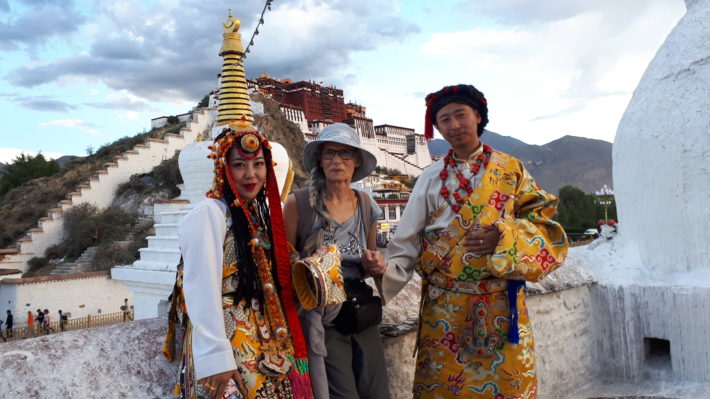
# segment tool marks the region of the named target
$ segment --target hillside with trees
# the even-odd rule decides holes
[[[58,202],[66,198],[69,193],[76,190],[77,186],[85,182],[98,171],[104,168],[104,164],[112,161],[117,156],[150,138],[162,139],[167,133],[177,133],[185,124],[179,123],[131,136],[127,136],[105,145],[94,152],[85,157],[77,157],[66,164],[64,168],[55,168],[53,166],[37,167],[43,163],[37,160],[38,156],[29,161],[26,155],[23,161],[7,165],[10,170],[17,163],[17,177],[30,176],[38,169],[44,171],[54,171],[49,175],[31,179],[13,187],[0,198],[0,218],[3,222],[0,226],[0,248],[6,248],[12,246],[14,242],[26,234],[27,230],[37,225],[39,219],[47,215],[50,208],[55,207]],[[19,181],[14,178],[7,184],[13,184]],[[0,182],[7,180],[5,174]]]

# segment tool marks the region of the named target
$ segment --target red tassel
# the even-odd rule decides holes
[[[279,191],[274,172],[273,167],[269,167],[267,171],[267,192],[272,225],[273,245],[279,282],[282,289],[282,299],[287,320],[290,329],[294,344],[294,358],[307,358],[307,349],[300,322],[296,309],[296,303],[293,296],[290,261],[287,251],[287,242],[284,225]],[[267,165],[271,165],[272,160],[271,151],[264,151],[265,159]]]
[[[430,142],[433,138],[433,126],[431,120],[431,106],[427,104],[427,107],[425,115],[425,122],[424,133],[425,139]]]
[[[310,377],[308,373],[303,374],[298,371],[298,367],[294,364],[291,370],[288,375],[289,381],[291,382],[292,394],[295,399],[312,399],[313,397],[311,382]]]

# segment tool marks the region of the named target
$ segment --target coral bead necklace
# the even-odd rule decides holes
[[[444,165],[439,175],[442,181],[442,186],[440,192],[441,196],[449,203],[453,211],[458,213],[466,198],[472,194],[473,190],[470,179],[464,177],[462,170],[454,159],[453,154],[453,149],[450,149],[443,161]],[[488,145],[483,145],[483,150],[475,159],[475,163],[469,167],[473,176],[476,175],[482,166],[486,167],[493,149]],[[458,184],[452,195],[446,186],[446,182],[449,175],[449,170],[457,176]]]

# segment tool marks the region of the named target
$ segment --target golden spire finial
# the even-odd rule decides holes
[[[241,36],[238,32],[240,25],[240,19],[233,17],[230,11],[226,22],[222,23],[223,31],[223,43],[219,54],[223,57],[223,65],[220,84],[217,126],[225,125],[234,120],[239,120],[244,117],[251,123],[253,119],[242,60],[244,56],[244,49],[241,42]]]
[[[233,18],[231,11],[228,14],[228,19],[225,23],[221,24],[223,25],[224,33],[230,33],[234,32],[235,33],[239,30],[240,24],[240,19],[238,18]]]

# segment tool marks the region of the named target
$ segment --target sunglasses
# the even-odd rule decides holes
[[[330,149],[326,149],[321,152],[321,158],[328,160],[332,160],[337,154],[341,159],[345,160],[349,160],[354,158],[355,154],[355,150],[349,149],[334,150]]]

